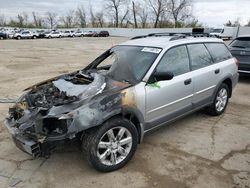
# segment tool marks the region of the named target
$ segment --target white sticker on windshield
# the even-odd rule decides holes
[[[161,51],[161,49],[157,48],[144,47],[141,51],[146,52],[154,53],[159,54]]]

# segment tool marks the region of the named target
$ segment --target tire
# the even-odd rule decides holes
[[[5,39],[1,36],[0,39],[1,40]]]
[[[17,36],[17,40],[20,40],[22,38],[19,36]]]
[[[230,91],[228,85],[224,83],[222,83],[220,87],[218,89],[216,93],[215,98],[212,105],[207,108],[206,110],[207,114],[214,116],[218,116],[224,113],[226,109],[228,104],[229,96]]]
[[[35,39],[38,37],[34,36],[31,38]]]
[[[85,137],[84,135],[82,142],[82,148],[84,152],[86,152],[87,159],[90,165],[91,165],[97,170],[103,172],[109,172],[114,171],[123,167],[130,161],[134,154],[136,150],[138,142],[138,133],[136,128],[133,123],[125,119],[119,118],[113,118],[106,122],[101,126],[97,128],[94,128],[84,133]],[[120,137],[118,133],[121,133],[122,137]]]
[[[50,36],[47,38],[51,39],[53,37]]]

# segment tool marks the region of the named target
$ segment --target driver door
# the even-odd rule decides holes
[[[171,72],[174,74],[174,78],[170,80],[162,81],[152,84],[148,84],[145,86],[146,98],[146,114],[145,118],[147,123],[146,124],[146,130],[153,128],[154,126],[170,120],[187,112],[192,110],[192,100],[194,88],[192,80],[192,76],[190,70],[190,66],[188,54],[187,49],[185,45],[172,48],[166,52],[160,61],[155,71],[164,72]]]

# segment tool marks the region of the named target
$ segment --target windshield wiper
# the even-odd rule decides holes
[[[234,45],[234,46],[231,47],[242,48],[246,48],[243,46]]]

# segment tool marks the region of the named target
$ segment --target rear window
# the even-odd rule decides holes
[[[235,39],[230,45],[231,47],[240,48],[250,48],[250,37],[243,37],[241,38]]]
[[[212,58],[211,56],[204,45],[205,44],[194,44],[190,45],[187,45],[190,56],[192,68],[192,70],[196,70],[210,65],[213,64]]]
[[[220,43],[206,43],[205,45],[209,51],[215,63],[230,59],[231,57],[232,59],[232,56],[228,49],[225,45],[226,44]]]

